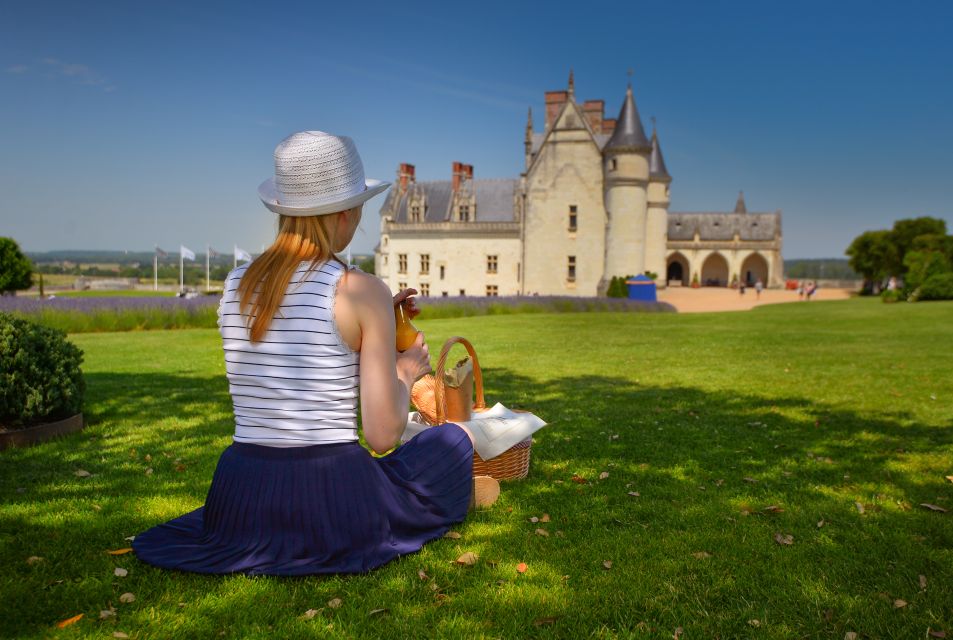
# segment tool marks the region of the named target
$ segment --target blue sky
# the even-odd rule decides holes
[[[523,168],[522,141],[527,107],[533,107],[540,129],[544,91],[565,88],[569,68],[574,68],[578,100],[604,98],[608,117],[617,115],[631,68],[636,100],[646,126],[654,114],[672,181],[672,210],[731,210],[739,189],[745,189],[749,210],[783,210],[785,258],[842,256],[851,239],[863,230],[888,227],[896,218],[923,215],[943,216],[953,228],[953,5],[947,2],[782,2],[467,3],[237,3],[4,2],[0,18],[0,235],[13,236],[26,249],[149,249],[153,247],[231,250],[233,243],[254,252],[273,238],[274,218],[257,200],[256,186],[273,172],[273,146],[293,130],[318,129],[353,136],[361,152],[367,175],[392,180],[399,162],[412,162],[420,180],[449,179],[452,160],[474,164],[476,177],[516,177]],[[368,251],[376,244],[381,195],[369,202],[353,250]]]

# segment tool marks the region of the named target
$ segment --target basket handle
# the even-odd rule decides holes
[[[441,350],[434,376],[436,422],[439,426],[445,422],[444,385],[444,374],[446,362],[451,349],[456,344],[462,344],[466,349],[472,360],[475,383],[475,401],[473,405],[473,410],[482,410],[486,408],[483,384],[482,373],[476,353],[471,343],[463,337],[456,336],[448,339]]]

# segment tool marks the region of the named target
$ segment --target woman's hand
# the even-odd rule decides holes
[[[411,288],[401,290],[398,294],[393,296],[393,303],[395,307],[404,302],[404,308],[409,318],[412,319],[420,314],[420,310],[416,305],[413,296],[419,292],[415,289]]]
[[[413,345],[406,350],[396,354],[396,365],[398,377],[407,385],[408,389],[419,379],[431,372],[429,348],[425,342],[423,332],[419,332]]]

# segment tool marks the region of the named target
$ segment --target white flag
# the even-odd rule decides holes
[[[251,261],[253,259],[251,254],[235,245],[234,250],[235,260]]]
[[[189,260],[194,261],[196,257],[194,252],[184,246],[185,245],[180,245],[180,255],[185,259]]]

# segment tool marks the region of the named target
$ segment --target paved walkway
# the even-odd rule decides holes
[[[688,287],[671,287],[658,292],[659,301],[670,303],[681,313],[690,313],[720,311],[735,311],[748,310],[759,305],[793,302],[799,302],[797,291],[773,289],[763,291],[759,300],[753,288],[748,288],[743,296],[735,289],[715,287],[703,287],[696,289]],[[847,299],[852,291],[845,289],[828,289],[820,288],[815,296],[814,300],[836,300]]]

